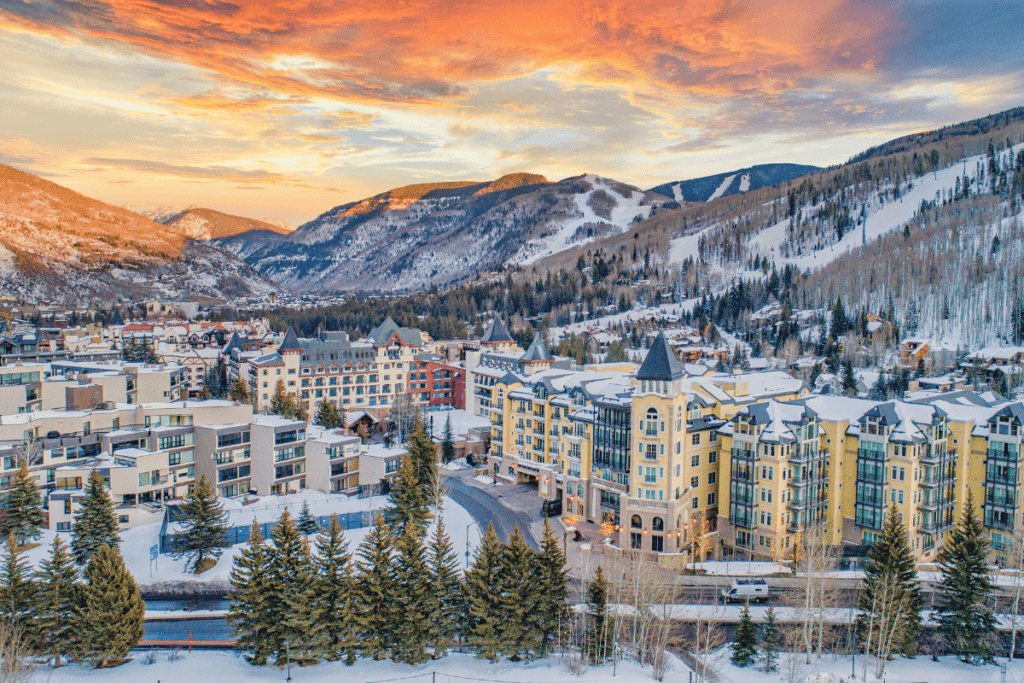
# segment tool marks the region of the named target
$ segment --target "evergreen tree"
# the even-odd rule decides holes
[[[480,545],[477,547],[473,565],[466,573],[468,605],[467,642],[477,650],[478,656],[496,662],[502,651],[504,623],[502,587],[497,575],[502,566],[502,547],[497,538],[493,525],[489,525]]]
[[[78,658],[100,668],[116,664],[125,659],[130,651],[136,647],[144,632],[144,616],[145,608],[138,586],[126,567],[118,549],[105,545],[101,545],[94,550],[84,571],[84,583],[74,613],[74,625]]]
[[[848,358],[844,361],[843,368],[842,387],[845,395],[849,397],[856,397],[857,381],[853,371],[852,361]]]
[[[316,533],[320,530],[320,526],[316,518],[312,515],[308,505],[308,501],[304,501],[297,523],[298,530],[303,534],[308,535]]]
[[[251,399],[247,383],[240,377],[236,379],[231,388],[230,396],[233,401],[243,404],[249,404]]]
[[[113,504],[105,488],[104,481],[100,476],[98,471],[94,469],[91,474],[86,494],[82,501],[81,506],[74,516],[71,549],[76,561],[80,565],[86,565],[97,548],[104,545],[116,549],[119,544],[116,519]]]
[[[454,458],[455,454],[453,428],[450,413],[447,417],[441,444],[442,454],[442,461],[449,464]]]
[[[0,615],[6,623],[16,626],[23,632],[26,642],[31,643],[36,633],[34,620],[31,612],[34,605],[35,587],[29,573],[23,550],[12,533],[7,538],[4,554],[4,562],[0,576]]]
[[[324,427],[326,429],[338,429],[343,427],[343,421],[340,410],[332,403],[328,401],[323,401],[318,406],[314,419],[314,424]]]
[[[44,522],[41,498],[34,478],[30,473],[26,459],[17,470],[11,483],[6,502],[6,531],[14,535],[18,544],[24,544],[26,540],[36,538],[40,535],[39,528]]]
[[[267,547],[261,534],[258,522],[254,520],[251,527],[249,541],[236,558],[230,575],[231,589],[228,620],[235,628],[239,647],[252,649],[253,653],[249,660],[252,664],[265,665],[272,650],[269,632],[270,620],[270,604],[272,585]]]
[[[937,612],[940,632],[953,651],[966,663],[984,663],[993,661],[993,645],[995,638],[995,617],[987,607],[987,599],[993,590],[986,564],[987,541],[982,537],[983,530],[976,517],[972,494],[969,490],[961,517],[948,536],[945,547],[940,551],[938,560],[942,578],[939,588],[940,602]]]
[[[308,422],[309,418],[308,412],[305,401],[299,401],[294,409],[292,417],[297,420]]]
[[[897,637],[894,643],[907,653],[913,653],[920,627],[920,611],[923,605],[916,573],[915,562],[911,553],[907,533],[894,503],[889,509],[883,525],[882,535],[869,548],[863,589],[860,596],[860,609],[862,613],[859,626],[863,636],[867,636],[865,625],[873,612],[876,626],[874,632],[895,633]],[[886,605],[879,605],[884,595]],[[879,651],[873,643],[872,651]]]
[[[553,641],[558,639],[558,630],[569,622],[567,609],[568,591],[568,578],[566,572],[566,558],[551,530],[549,519],[544,519],[544,534],[535,566],[535,580],[539,597],[536,614],[538,628],[540,635],[540,653],[543,657],[549,652]]]
[[[420,483],[418,470],[412,453],[404,458],[397,476],[392,480],[390,497],[393,506],[384,510],[385,519],[394,533],[398,534],[410,523],[425,529],[430,516],[429,502]]]
[[[37,591],[34,600],[33,616],[39,653],[53,658],[53,666],[60,666],[62,656],[68,654],[75,635],[73,618],[78,589],[78,571],[66,545],[58,534],[54,539],[49,557],[41,562],[35,573]]]
[[[537,610],[542,598],[533,580],[536,554],[529,546],[516,525],[507,544],[503,546],[501,564],[498,574],[501,592],[500,598],[504,617],[501,630],[502,649],[514,662],[535,650],[539,634],[537,626],[538,618]]]
[[[351,651],[355,645],[352,630],[352,602],[354,597],[351,558],[346,540],[336,514],[332,514],[329,527],[316,538],[316,552],[313,562],[315,570],[317,600],[314,613],[314,620],[320,627],[317,649],[320,656],[331,661],[339,659],[345,651]]]
[[[431,435],[427,433],[426,428],[422,420],[417,416],[414,425],[413,430],[408,439],[407,449],[411,460],[415,468],[417,481],[423,490],[423,499],[428,507],[435,498],[435,486],[437,478],[437,452]],[[431,515],[428,508],[427,517]]]
[[[432,616],[428,625],[428,635],[434,650],[434,658],[443,657],[451,643],[458,635],[465,604],[465,590],[460,578],[458,561],[451,542],[445,531],[442,517],[438,518],[435,531],[426,553],[426,564],[429,587],[428,596],[430,601],[429,612]]]
[[[271,592],[269,603],[269,636],[277,663],[284,663],[289,653],[294,661],[307,662],[312,660],[319,624],[312,623],[315,590],[312,563],[307,543],[299,531],[286,507],[270,534],[271,544],[268,549]]]
[[[432,617],[431,611],[430,585],[423,548],[423,528],[410,522],[398,541],[393,580],[394,584],[394,612],[398,622],[394,624],[394,644],[392,654],[395,661],[417,664],[429,659],[425,649],[429,636],[429,622]]]
[[[601,568],[598,567],[593,580],[589,585],[587,591],[587,610],[588,620],[584,637],[584,647],[588,657],[592,663],[598,665],[612,657],[614,646],[614,621],[607,609],[608,595],[608,583]]]
[[[761,637],[761,651],[764,657],[764,670],[767,674],[777,671],[777,665],[779,644],[780,640],[779,629],[773,607],[769,606],[766,614],[766,618]]]
[[[748,667],[754,663],[757,652],[757,633],[749,612],[749,605],[745,604],[732,648],[731,662],[737,667]]]
[[[296,409],[295,401],[292,395],[286,392],[285,386],[283,380],[278,380],[275,390],[270,402],[269,409],[269,413],[291,418],[295,415]]]
[[[396,620],[394,605],[394,581],[390,566],[394,539],[382,514],[378,513],[374,525],[357,551],[357,604],[356,624],[360,632],[360,641],[363,652],[377,660],[387,655],[393,644],[393,625]]]
[[[186,496],[185,503],[179,507],[182,531],[173,537],[173,556],[188,558],[187,568],[197,574],[213,566],[222,553],[228,530],[228,517],[206,477],[202,475],[199,481]]]

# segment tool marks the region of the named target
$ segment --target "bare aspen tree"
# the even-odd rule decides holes
[[[1013,601],[1011,609],[1011,641],[1008,661],[1012,662],[1015,653],[1022,586],[1022,572],[1024,572],[1024,525],[1016,525],[1010,547],[1008,566],[1013,572]]]
[[[35,678],[31,662],[21,629],[16,624],[4,619],[0,624],[0,681],[7,683],[27,683]]]

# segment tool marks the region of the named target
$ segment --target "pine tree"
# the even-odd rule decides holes
[[[179,507],[182,531],[173,537],[174,557],[188,557],[187,568],[197,574],[213,566],[222,553],[228,529],[228,517],[206,477],[202,475],[199,481],[186,496],[185,503]]]
[[[384,512],[385,518],[395,535],[411,523],[425,529],[430,516],[429,502],[421,485],[414,457],[411,453],[403,459],[401,466],[397,475],[392,481],[390,494],[392,507],[386,508]]]
[[[357,608],[356,622],[360,632],[360,640],[363,653],[379,660],[388,654],[393,644],[393,625],[395,621],[394,600],[395,596],[393,576],[390,567],[394,539],[382,514],[378,513],[374,525],[357,551]]]
[[[602,569],[598,567],[594,578],[590,583],[587,590],[587,612],[588,620],[584,637],[585,641],[585,650],[591,662],[597,666],[612,657],[614,645],[614,621],[607,609],[608,595],[608,584]]]
[[[478,656],[496,662],[502,651],[504,615],[501,583],[497,575],[502,565],[502,547],[497,538],[493,525],[489,525],[481,543],[477,548],[473,565],[466,573],[468,605],[467,614],[467,642],[477,650]]]
[[[986,552],[989,544],[982,536],[983,530],[976,517],[973,497],[969,489],[961,518],[948,535],[945,547],[940,551],[938,561],[942,577],[939,588],[940,602],[937,612],[940,632],[953,651],[966,663],[984,663],[993,661],[993,642],[995,638],[995,618],[986,605],[993,588],[986,565]]]
[[[775,613],[773,607],[769,606],[766,614],[766,618],[761,637],[761,651],[764,657],[764,670],[767,674],[777,671],[777,664],[780,635]]]
[[[566,558],[552,532],[549,521],[546,517],[544,523],[544,534],[535,566],[536,582],[539,598],[536,615],[541,640],[539,649],[541,656],[545,656],[550,650],[553,641],[558,640],[558,631],[568,623],[567,601],[568,597],[568,578],[566,572]]]
[[[458,561],[450,539],[444,530],[443,518],[438,518],[434,533],[426,553],[426,564],[429,587],[428,596],[430,601],[429,612],[432,616],[428,625],[428,635],[434,650],[434,658],[442,657],[458,635],[465,606],[465,590],[460,578]]]
[[[74,609],[78,592],[78,570],[66,546],[58,534],[54,539],[49,557],[41,562],[35,573],[36,589],[33,614],[39,654],[53,656],[53,665],[59,668],[62,656],[68,654],[74,635]]]
[[[749,612],[749,605],[745,604],[732,648],[731,662],[737,667],[748,667],[754,663],[757,652],[757,633]]]
[[[268,632],[277,664],[284,663],[289,653],[294,661],[306,662],[312,660],[318,625],[312,623],[314,591],[313,570],[308,545],[296,526],[287,507],[270,533],[271,544],[268,549],[269,576],[271,589]]]
[[[313,559],[316,581],[317,600],[314,612],[314,620],[320,627],[317,651],[321,657],[331,661],[339,659],[346,650],[351,651],[355,644],[352,631],[352,603],[354,595],[351,556],[337,514],[332,514],[328,528],[316,538],[316,553]]]
[[[502,649],[513,661],[517,661],[534,650],[537,645],[539,633],[537,626],[538,618],[537,609],[543,598],[533,580],[536,554],[529,546],[517,525],[507,543],[503,546],[501,564],[498,575],[501,591],[502,610],[504,615],[501,631]]]
[[[118,549],[101,544],[91,555],[84,572],[85,581],[80,594],[80,599],[74,611],[77,657],[100,668],[120,663],[138,643],[144,632],[144,616],[145,608],[138,586],[126,567]]]
[[[416,524],[409,523],[398,541],[393,580],[394,584],[394,611],[397,621],[394,625],[394,644],[392,655],[395,661],[416,664],[429,659],[425,649],[429,636],[429,622],[432,617],[430,610],[429,577],[426,567],[423,544],[424,529]]]
[[[230,395],[232,400],[237,403],[248,404],[251,400],[247,383],[239,376],[232,385]]]
[[[311,513],[308,505],[308,501],[304,501],[297,523],[298,530],[303,534],[308,535],[316,533],[321,529],[318,521]]]
[[[293,417],[296,411],[295,401],[291,394],[287,393],[285,387],[283,380],[278,380],[275,390],[270,402],[269,409],[269,413],[280,415],[286,417]]]
[[[416,477],[423,491],[423,497],[428,506],[435,498],[434,488],[437,472],[437,452],[431,436],[427,432],[424,424],[417,415],[412,432],[409,436],[407,449],[411,460],[416,470]]]
[[[252,649],[253,653],[249,660],[252,664],[265,665],[273,650],[269,633],[270,619],[270,604],[272,586],[268,550],[260,531],[260,525],[254,519],[250,532],[249,542],[236,557],[230,576],[231,590],[228,620],[235,628],[239,647]]]
[[[113,504],[105,488],[104,481],[97,470],[92,470],[86,494],[82,501],[81,506],[74,516],[71,549],[76,561],[80,565],[86,565],[97,548],[103,545],[117,549],[119,543],[116,520]]]
[[[891,505],[884,522],[881,536],[869,549],[863,589],[860,596],[860,609],[862,613],[858,623],[863,636],[868,636],[864,626],[874,614],[875,627],[872,632],[894,633],[898,636],[893,643],[907,653],[913,653],[920,627],[920,615],[922,600],[916,574],[915,562],[910,549],[907,533],[896,505]],[[871,650],[878,651],[873,643]]]
[[[326,429],[338,429],[343,426],[343,422],[341,414],[338,408],[332,403],[328,401],[324,401],[319,404],[314,419],[314,424],[324,427]]]
[[[845,359],[843,366],[842,386],[844,394],[849,397],[856,397],[857,381],[855,375],[854,375],[852,363],[850,359]]]
[[[35,587],[26,563],[23,550],[12,533],[8,536],[4,551],[4,563],[0,575],[0,616],[6,623],[14,625],[24,633],[25,640],[30,643],[37,634],[32,613],[32,609],[34,605]]]
[[[441,444],[442,452],[442,461],[449,464],[454,458],[455,454],[453,429],[450,414],[447,417]]]
[[[24,544],[26,540],[36,538],[40,535],[39,528],[44,522],[41,498],[34,477],[30,476],[27,459],[16,471],[7,496],[6,507],[6,531],[13,534],[19,544]]]

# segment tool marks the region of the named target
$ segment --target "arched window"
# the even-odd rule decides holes
[[[652,530],[656,532],[664,532],[664,520],[660,517],[654,517],[652,521]]]
[[[658,412],[656,408],[652,407],[646,411],[646,415],[645,436],[657,436],[658,432]]]
[[[642,528],[642,521],[640,515],[633,515],[631,518],[631,527],[637,529]]]

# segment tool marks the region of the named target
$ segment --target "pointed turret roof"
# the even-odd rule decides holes
[[[303,349],[293,328],[290,325],[281,344],[277,349],[278,353],[287,352],[301,352]]]
[[[686,371],[671,348],[663,332],[659,332],[636,375],[637,380],[670,381],[685,376]]]
[[[109,321],[108,320],[108,325],[124,325],[124,321],[122,316],[119,310],[115,308]]]
[[[222,348],[222,353],[226,355],[230,353],[233,348],[241,348],[238,338],[237,332],[232,331],[231,335],[228,340],[223,349]]]
[[[514,341],[508,332],[500,317],[495,316],[491,322],[485,334],[481,340],[481,343],[506,343]]]
[[[549,362],[554,360],[553,356],[546,350],[539,335],[536,335],[528,350],[523,355],[520,360],[527,363],[536,362]]]

